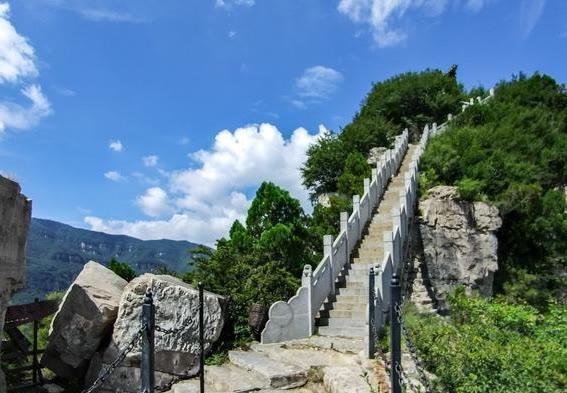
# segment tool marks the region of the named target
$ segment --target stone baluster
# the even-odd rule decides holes
[[[356,241],[357,243],[360,239],[362,231],[362,226],[360,220],[361,215],[360,214],[360,196],[358,195],[354,195],[353,198],[353,212],[355,212],[357,217],[357,234]]]
[[[334,283],[335,279],[334,270],[334,265],[332,248],[333,242],[333,235],[324,235],[323,240],[323,244],[324,256],[326,257],[328,256],[329,263],[330,287],[329,291],[329,295],[335,295],[335,287]]]
[[[350,259],[349,244],[349,239],[348,218],[348,213],[346,212],[341,212],[340,215],[340,232],[344,231],[345,233],[345,248],[346,252],[345,259],[345,264],[348,264]]]
[[[309,265],[305,265],[303,270],[302,279],[302,287],[306,287],[308,292],[307,299],[307,312],[310,317],[308,323],[308,331],[311,336],[314,332],[314,319],[312,295],[313,284],[312,271],[312,267]]]

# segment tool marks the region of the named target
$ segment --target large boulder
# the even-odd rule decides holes
[[[156,384],[163,386],[178,378],[187,378],[197,374],[199,365],[199,326],[198,309],[199,305],[198,290],[192,286],[174,277],[165,275],[145,274],[131,281],[126,287],[121,298],[119,311],[111,341],[108,347],[93,360],[87,379],[87,384],[92,383],[103,367],[109,365],[136,338],[141,327],[141,314],[143,301],[147,288],[152,290],[155,308],[155,322],[157,327],[170,332],[155,331],[155,360]],[[101,388],[100,392],[138,392],[140,387],[140,362],[141,348],[139,340],[117,370]],[[225,298],[212,293],[204,292],[205,349],[206,353],[219,338],[224,325],[225,311]]]
[[[497,252],[498,241],[495,233],[502,224],[497,207],[481,202],[470,202],[459,199],[457,188],[447,186],[438,186],[429,190],[426,196],[420,200],[420,208],[421,216],[420,227],[427,274],[440,311],[446,311],[447,307],[445,300],[447,294],[457,286],[464,286],[467,292],[476,292],[484,296],[492,296],[494,272],[498,269]]]
[[[84,377],[92,357],[100,348],[102,343],[107,343],[112,331],[112,327],[117,316],[120,299],[127,282],[112,271],[98,263],[90,261],[86,265],[65,294],[58,311],[53,320],[46,350],[41,360],[42,364],[60,376],[71,381],[79,381]]]
[[[12,293],[25,285],[25,276],[26,268],[25,249],[28,231],[31,218],[31,201],[21,194],[20,186],[15,182],[4,177],[0,176],[0,334],[3,330],[5,314]],[[6,388],[4,376],[0,369],[0,392],[5,392]]]

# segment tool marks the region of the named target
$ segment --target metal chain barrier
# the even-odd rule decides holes
[[[140,341],[145,330],[145,327],[141,327],[136,334],[126,347],[109,366],[107,366],[103,372],[99,374],[98,378],[96,379],[90,387],[82,391],[81,393],[91,393],[97,390],[113,373],[119,365],[126,357],[130,352],[132,352],[137,345]]]
[[[157,325],[155,325],[154,328],[156,332],[159,332],[168,335],[174,335],[184,330],[183,328],[171,329],[166,329],[161,327]]]
[[[425,388],[425,393],[434,393],[434,390],[432,384],[424,370],[425,370],[424,364],[422,362],[419,357],[417,349],[412,339],[411,334],[406,326],[404,322],[402,310],[403,302],[401,306],[396,307],[396,316],[400,325],[402,334],[404,338],[405,343],[413,362],[416,366],[416,368],[420,382]],[[406,379],[410,380],[409,379],[406,374]]]

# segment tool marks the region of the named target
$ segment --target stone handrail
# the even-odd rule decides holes
[[[398,170],[408,147],[408,130],[406,129],[396,140],[393,148],[388,150],[372,170],[371,179],[364,179],[364,192],[361,198],[357,195],[353,196],[353,210],[349,217],[345,211],[340,216],[340,231],[336,239],[329,235],[324,236],[323,242],[324,248],[324,255],[321,261],[313,271],[309,264],[304,267],[301,286],[290,300],[276,302],[269,308],[269,318],[261,336],[262,343],[272,343],[308,337],[313,334],[315,318],[319,310],[326,299],[335,294],[335,282],[338,276],[350,260],[351,254],[361,239],[363,231],[371,217],[374,209],[384,194],[386,186],[391,178]]]

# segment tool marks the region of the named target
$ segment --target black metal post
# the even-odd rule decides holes
[[[205,393],[204,367],[204,363],[205,359],[204,352],[204,296],[203,285],[200,281],[198,285],[199,293],[199,340],[200,350],[199,357],[200,355],[199,368],[200,393]]]
[[[395,272],[391,280],[390,290],[391,292],[390,306],[391,326],[390,344],[391,362],[391,393],[401,393],[401,342],[401,336],[400,317],[399,313],[400,311],[401,293],[400,280],[398,275]]]
[[[153,295],[150,288],[148,288],[145,295],[142,308],[142,324],[143,328],[142,341],[141,376],[142,386],[142,393],[154,393],[155,380],[154,369],[154,358],[155,354],[154,349],[155,309],[153,302]]]
[[[32,357],[33,355],[32,364],[33,369],[32,372],[32,380],[34,385],[38,385],[38,370],[39,366],[37,353],[38,351],[38,336],[39,322],[36,318],[33,322],[33,352]],[[40,299],[35,298],[36,306]]]
[[[369,329],[368,354],[368,358],[373,359],[376,351],[375,344],[376,344],[375,307],[375,280],[374,267],[370,267],[369,272],[369,294],[368,298],[369,304],[368,311],[369,309]]]

